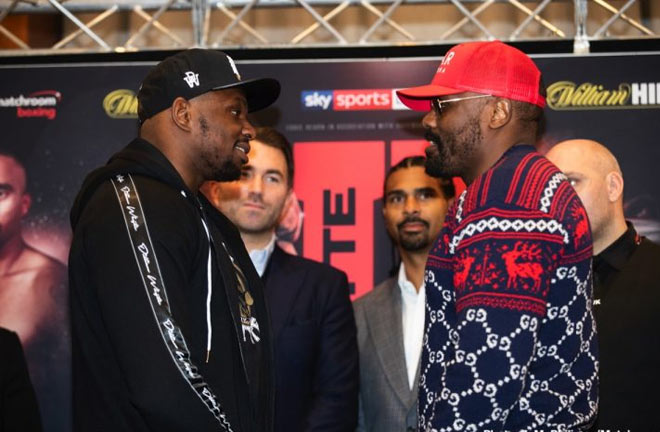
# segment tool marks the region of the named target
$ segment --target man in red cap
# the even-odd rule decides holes
[[[443,230],[428,258],[426,273],[427,300],[419,398],[420,430],[456,431],[509,430],[580,430],[593,422],[597,408],[598,371],[596,330],[592,313],[591,238],[586,211],[564,175],[531,146],[536,142],[545,103],[540,71],[528,56],[512,47],[496,41],[466,43],[453,47],[443,59],[431,84],[399,91],[400,100],[412,109],[428,111],[423,120],[430,145],[427,149],[426,171],[435,176],[461,176],[468,186],[450,210]]]

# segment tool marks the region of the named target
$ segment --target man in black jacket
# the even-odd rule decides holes
[[[287,253],[277,244],[275,232],[283,209],[292,200],[294,167],[291,146],[283,135],[271,128],[260,128],[251,144],[248,163],[244,166],[241,178],[238,182],[208,182],[203,188],[212,203],[224,213],[238,228],[257,271],[262,277],[271,314],[274,346],[277,396],[275,418],[275,432],[354,432],[357,422],[358,394],[358,355],[355,325],[346,274],[330,266]]]
[[[249,152],[249,139],[255,134],[246,114],[272,104],[279,94],[279,83],[271,79],[242,81],[232,60],[222,52],[194,49],[172,56],[150,70],[138,93],[140,136],[86,178],[70,215],[74,234],[69,260],[73,343],[74,431],[206,431],[267,432],[272,430],[273,397],[271,339],[262,286],[234,226],[196,192],[205,180],[230,180],[238,177]]]
[[[594,308],[598,328],[600,357],[600,397],[597,421],[592,430],[617,430],[644,431],[658,429],[657,404],[652,396],[660,387],[660,334],[657,330],[657,318],[660,313],[660,247],[637,234],[632,224],[625,220],[623,208],[623,177],[617,161],[611,152],[601,144],[590,140],[569,140],[555,145],[546,156],[566,174],[585,206],[593,234]]]

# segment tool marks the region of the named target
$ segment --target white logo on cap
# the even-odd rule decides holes
[[[241,78],[240,75],[233,60],[230,56],[227,55],[227,58],[234,73],[238,81],[239,80],[240,82]]]
[[[446,72],[446,67],[449,66],[449,65],[455,54],[452,50],[444,57],[436,73],[442,73]]]
[[[193,88],[200,85],[199,78],[199,74],[197,74],[191,71],[187,71],[189,72],[186,72],[184,78],[183,78],[190,88]]]

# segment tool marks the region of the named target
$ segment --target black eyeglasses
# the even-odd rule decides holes
[[[473,99],[477,99],[486,97],[490,97],[493,95],[485,94],[480,95],[470,96],[464,97],[442,100],[438,98],[431,100],[431,104],[434,111],[437,116],[440,116],[442,113],[443,105],[453,102],[455,102]]]

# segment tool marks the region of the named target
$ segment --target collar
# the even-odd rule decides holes
[[[274,250],[275,246],[275,242],[276,238],[274,234],[265,248],[261,249],[255,249],[249,252],[249,255],[254,266],[256,270],[260,277],[262,277],[266,269],[269,260]]]
[[[641,242],[641,238],[636,232],[633,226],[630,222],[626,221],[627,229],[622,235],[598,255],[594,257],[594,268],[597,273],[604,264],[606,264],[616,270],[621,270],[635,250],[636,246]]]
[[[517,144],[510,147],[504,151],[504,152],[497,161],[491,168],[497,165],[505,159],[519,153],[524,154],[535,152],[537,151],[535,147],[529,144],[523,144]]]
[[[399,268],[398,277],[397,282],[403,296],[412,296],[416,297],[422,290],[424,284],[422,281],[422,285],[420,288],[419,293],[416,289],[413,283],[409,281],[406,275],[404,262],[402,261]]]
[[[485,178],[486,174],[491,172],[497,167],[501,164],[505,163],[506,160],[515,156],[520,158],[524,157],[524,155],[537,152],[536,148],[529,144],[525,144],[523,143],[514,145],[505,150],[502,154],[493,165],[492,165],[485,171],[476,177],[473,181],[474,183],[478,179]],[[454,205],[458,202],[458,198],[454,201]],[[470,187],[469,183],[467,186]]]
[[[155,179],[176,189],[182,191],[182,195],[198,208],[197,193],[193,193],[188,189],[183,180],[172,164],[162,152],[155,146],[141,138],[135,138],[132,142],[111,157],[107,164],[92,171],[85,179],[75,200],[70,213],[70,224],[74,229],[82,212],[99,185],[118,174],[129,174],[145,176]]]

